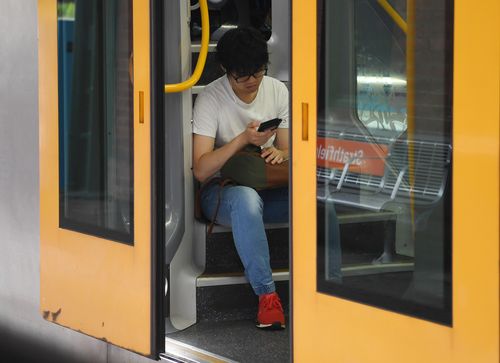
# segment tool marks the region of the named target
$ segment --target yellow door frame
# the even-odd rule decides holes
[[[151,273],[151,202],[150,59],[150,1],[133,0],[134,100],[134,125],[133,129],[134,161],[134,245],[130,246],[101,238],[59,228],[58,74],[57,29],[57,0],[38,0],[39,36],[39,120],[40,180],[40,312],[46,320],[65,326],[144,355],[152,355],[151,300],[152,292]],[[139,104],[139,91],[142,95],[143,104]]]
[[[304,0],[292,0],[292,69],[293,153],[292,162],[293,232],[293,356],[295,362],[309,362],[362,363],[366,362],[445,363],[498,363],[500,358],[499,290],[499,152],[500,50],[499,45],[500,3],[495,0],[472,1],[456,0],[454,7],[453,170],[453,325],[449,327],[316,292],[316,163],[317,67],[317,26],[316,1]],[[303,102],[308,104],[309,123],[302,123]],[[303,139],[302,134],[309,134],[308,140]]]

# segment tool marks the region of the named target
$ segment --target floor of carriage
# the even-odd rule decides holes
[[[273,331],[266,331],[256,328],[253,320],[243,320],[239,321],[207,322],[198,323],[182,331],[176,332],[168,335],[169,338],[201,349],[231,360],[239,362],[290,362],[290,356],[289,335],[290,330],[288,326],[283,330]]]

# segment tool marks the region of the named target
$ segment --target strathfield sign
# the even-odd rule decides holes
[[[387,145],[375,144],[364,142],[337,139],[333,138],[318,138],[317,143],[317,165],[323,167],[333,169],[343,169],[346,164],[349,164],[349,170],[352,172],[381,176],[384,174],[384,168],[385,160],[389,153]]]

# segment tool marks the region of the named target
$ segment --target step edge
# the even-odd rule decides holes
[[[211,352],[186,343],[179,341],[174,338],[165,337],[165,352],[160,354],[160,360],[172,362],[172,358],[185,362],[214,363],[237,363],[234,360]]]
[[[272,223],[270,224],[265,224],[265,228],[266,230],[285,229],[289,229],[289,223]],[[216,224],[215,224],[212,231],[212,234],[217,233],[225,233],[230,232],[233,230],[229,227],[224,226]]]
[[[342,267],[342,275],[345,277],[352,276],[365,275],[384,272],[397,272],[412,271],[414,268],[414,262],[390,262],[392,263],[376,264],[364,264]],[[202,276],[197,279],[196,286],[199,287],[207,287],[231,285],[248,284],[248,281],[244,275],[233,275],[231,276],[224,275],[220,276]],[[290,281],[290,271],[277,271],[272,273],[273,279],[275,282],[282,281]]]
[[[208,287],[229,285],[248,284],[247,278],[243,275],[239,276],[207,276],[198,278],[196,284],[197,287]],[[289,281],[289,271],[281,271],[279,272],[273,272],[272,274],[274,282],[283,281]]]

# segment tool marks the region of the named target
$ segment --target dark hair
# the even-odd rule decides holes
[[[253,73],[263,66],[268,64],[269,58],[267,44],[263,36],[260,32],[252,28],[242,27],[227,31],[218,42],[217,47],[216,60],[225,68],[227,72],[233,72],[239,75],[244,75]]]

